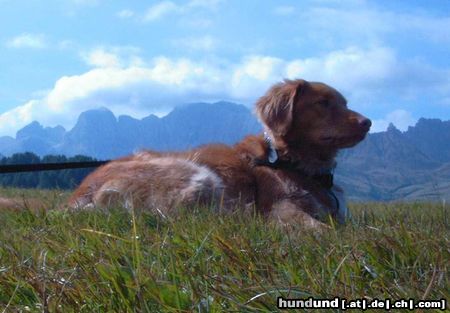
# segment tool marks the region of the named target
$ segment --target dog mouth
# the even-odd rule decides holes
[[[325,136],[320,138],[321,142],[327,145],[332,146],[338,147],[340,148],[351,147],[355,145],[364,139],[367,133],[363,132],[361,133],[349,136]]]

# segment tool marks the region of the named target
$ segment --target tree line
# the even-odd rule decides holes
[[[60,170],[33,172],[13,173],[0,174],[0,185],[4,187],[33,188],[50,189],[72,189],[79,185],[86,176],[96,168],[87,168],[85,169],[76,169]],[[8,157],[0,157],[0,165],[19,164],[57,163],[95,161],[95,159],[87,156],[79,155],[71,157],[67,157],[63,155],[47,155],[42,157],[30,152],[23,153],[16,153]]]

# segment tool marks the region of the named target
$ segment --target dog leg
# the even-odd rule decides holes
[[[0,200],[0,208],[3,209],[17,209],[21,207],[20,203],[15,199],[5,198],[1,197]]]
[[[307,213],[298,208],[298,204],[294,203],[289,200],[281,200],[283,201],[276,202],[273,206],[270,214],[270,218],[275,221],[284,226],[293,226],[298,225],[303,228],[309,230],[323,231],[323,230],[331,228],[327,225],[319,221],[311,216]]]

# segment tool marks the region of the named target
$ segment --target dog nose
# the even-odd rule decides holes
[[[372,123],[370,119],[363,117],[358,120],[359,124],[361,127],[369,129],[371,127]]]

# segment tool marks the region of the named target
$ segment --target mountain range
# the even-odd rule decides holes
[[[142,149],[165,150],[183,150],[207,143],[218,142],[229,144],[235,143],[247,135],[261,132],[261,126],[248,108],[242,105],[226,102],[215,103],[194,103],[178,107],[162,118],[152,115],[139,119],[124,115],[117,117],[106,108],[91,110],[82,113],[74,127],[67,131],[62,126],[46,127],[34,121],[17,132],[16,137],[0,137],[0,154],[7,156],[17,152],[30,151],[42,156],[48,154],[62,154],[68,156],[80,154],[102,159],[116,158]],[[416,125],[401,133],[392,123],[385,132],[369,134],[365,140],[354,148],[342,150],[338,158],[338,166],[335,180],[344,187],[349,198],[355,200],[450,200],[450,121],[420,118]]]

